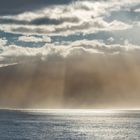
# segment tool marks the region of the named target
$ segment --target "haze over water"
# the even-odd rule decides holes
[[[0,139],[3,140],[140,140],[140,112],[138,111],[130,111],[126,110],[122,111],[104,111],[80,110],[82,111],[73,110],[69,111],[63,110],[36,111],[31,110],[25,111],[21,110],[0,110]]]

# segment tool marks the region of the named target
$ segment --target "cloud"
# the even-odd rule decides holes
[[[140,7],[139,9],[135,9],[134,12],[138,12],[139,14],[140,10]]]
[[[0,48],[6,45],[7,44],[7,40],[2,38],[0,38]]]
[[[87,56],[92,55],[90,56],[97,54],[101,56],[106,55],[126,54],[136,54],[140,52],[139,46],[133,45],[128,42],[127,44],[121,45],[117,44],[113,45],[107,45],[101,42],[97,41],[81,40],[82,41],[68,42],[67,42],[62,45],[56,44],[54,45],[47,43],[42,47],[38,48],[34,48],[24,47],[14,45],[10,45],[6,47],[3,47],[2,51],[0,55],[1,59],[1,64],[20,63],[39,60],[45,61],[43,60],[56,59],[64,59],[79,56]],[[29,38],[27,38],[27,42]]]
[[[12,63],[8,64],[0,64],[0,68],[4,67],[8,67],[9,66],[19,64],[17,63]]]
[[[0,29],[9,32],[27,34],[44,34],[48,33],[48,35],[54,35],[54,36],[58,35],[62,35],[66,36],[77,33],[81,32],[86,34],[87,33],[94,33],[100,31],[110,31],[125,30],[133,27],[132,26],[132,25],[127,24],[119,21],[114,21],[110,23],[107,22],[100,18],[97,18],[91,21],[86,21],[74,23],[75,22],[65,22],[62,24],[55,25],[53,24],[47,24],[47,27],[43,22],[40,26],[32,25],[14,25],[1,24],[1,25]]]
[[[100,30],[105,30],[109,31],[114,30],[124,30],[132,27],[132,25],[130,25],[126,22],[124,21],[114,20],[109,22],[105,20],[105,17],[118,7],[122,8],[121,7],[128,3],[132,4],[133,3],[128,0],[126,0],[122,2],[118,1],[100,1],[100,2],[88,0],[84,0],[80,1],[73,1],[73,2],[66,5],[49,5],[47,8],[45,7],[41,9],[37,9],[33,11],[26,11],[22,13],[14,15],[2,16],[0,18],[1,25],[0,29],[3,30],[11,32],[26,33],[35,34],[33,33],[41,34],[60,35],[66,35],[73,34],[77,32],[81,32],[85,33],[90,32],[96,32]],[[139,2],[136,0],[132,2],[134,3]]]
[[[20,36],[18,39],[18,41],[27,42],[32,42],[36,43],[41,42],[49,42],[47,43],[51,42],[51,38],[47,36],[38,37],[32,36]]]

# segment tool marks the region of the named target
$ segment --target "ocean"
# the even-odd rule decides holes
[[[140,140],[140,111],[85,111],[83,110],[79,111],[73,110],[75,111],[55,110],[28,110],[0,110],[0,140]]]

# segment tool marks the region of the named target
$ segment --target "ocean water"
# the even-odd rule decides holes
[[[66,111],[25,111],[13,110],[15,111],[9,110],[0,110],[0,140],[140,140],[140,111],[124,111],[96,112],[92,112],[76,111],[72,112]]]

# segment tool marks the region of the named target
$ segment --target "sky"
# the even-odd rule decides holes
[[[105,108],[118,108],[122,107],[127,108],[139,108],[140,75],[139,76],[140,64],[140,60],[139,56],[140,50],[140,0],[11,0],[9,5],[9,0],[0,0],[0,86],[0,107],[15,107],[28,108],[32,107],[41,108]]]

